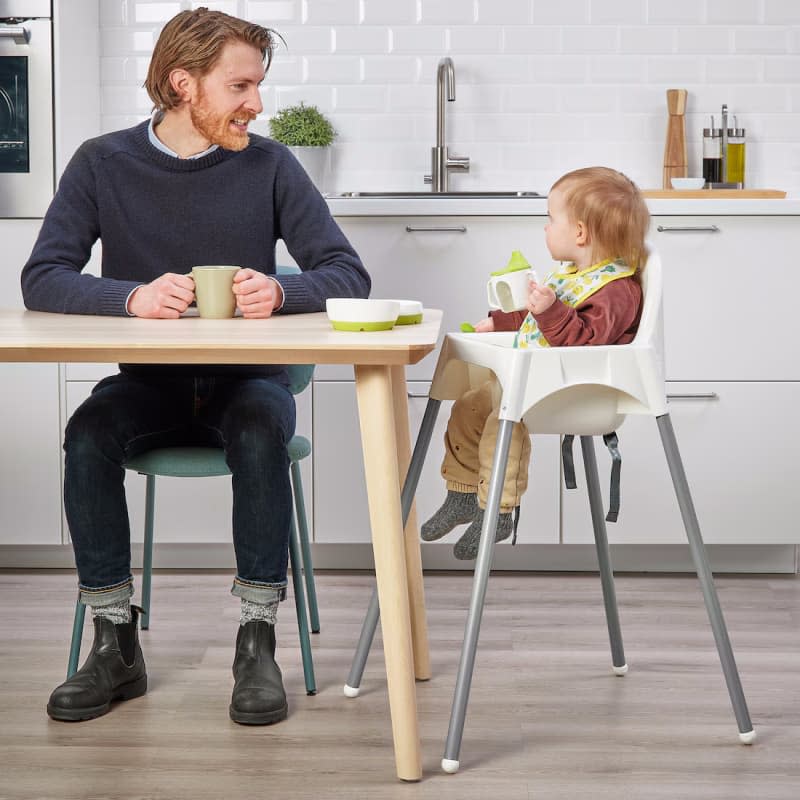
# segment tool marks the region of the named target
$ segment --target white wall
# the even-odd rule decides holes
[[[700,130],[725,101],[747,131],[748,185],[800,190],[800,4],[794,0],[226,0],[188,3],[171,0],[101,0],[101,127],[106,131],[134,123],[148,114],[150,103],[142,86],[152,45],[163,23],[183,7],[209,6],[271,26],[283,35],[290,49],[279,50],[264,88],[265,116],[253,128],[265,134],[267,116],[281,106],[302,100],[328,112],[340,134],[334,150],[336,190],[421,188],[434,140],[435,71],[439,57],[450,54],[456,66],[457,100],[448,106],[448,139],[455,153],[472,157],[472,173],[453,177],[453,188],[546,189],[563,171],[591,163],[604,163],[625,171],[643,187],[660,187],[666,117],[666,88],[689,89],[687,124],[691,173],[700,174]]]

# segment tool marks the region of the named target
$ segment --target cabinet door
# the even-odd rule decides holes
[[[156,483],[155,543],[226,543],[231,541],[231,481],[229,477],[198,478],[189,479],[161,477]],[[126,470],[125,482],[130,521],[132,542],[143,541],[145,494],[145,477]],[[296,397],[297,409],[297,431],[311,440],[311,400],[312,392],[310,388]],[[90,393],[95,382],[79,381],[67,381],[67,417],[71,414]],[[313,472],[310,457],[301,462],[301,468],[306,508],[310,529],[313,530],[312,498],[313,484]]]
[[[426,307],[443,309],[442,333],[458,330],[462,322],[474,322],[487,316],[488,310],[486,286],[490,273],[505,266],[513,250],[520,250],[541,276],[550,271],[553,263],[545,247],[543,229],[546,219],[541,217],[452,217],[364,218],[342,217],[336,220],[364,263],[372,279],[371,297],[420,300]],[[408,380],[431,380],[435,366],[435,358],[430,356],[408,370]],[[331,366],[318,368],[318,378],[352,380],[352,368]]]
[[[314,391],[315,449],[315,542],[371,542],[367,500],[355,390],[353,382],[316,382]],[[533,458],[529,479],[529,488],[522,500],[519,528],[519,541],[523,543],[544,542],[557,544],[559,536],[558,484],[559,480],[558,437],[540,436],[533,440]],[[443,438],[452,403],[442,402],[416,494],[417,519],[420,525],[437,510],[446,495],[445,483],[439,472],[444,451]],[[409,382],[409,409],[412,450],[427,403],[428,382]],[[466,530],[462,525],[442,541],[453,542]]]
[[[797,439],[796,411],[800,402],[800,383],[731,382],[727,383],[672,383],[668,384],[669,411],[705,543],[746,544],[793,544],[800,541],[797,492],[795,488],[796,464],[792,448]],[[606,524],[610,541],[617,543],[686,543],[686,537],[655,419],[629,416],[619,431],[622,459],[620,521]],[[565,490],[563,501],[564,542],[572,543],[593,541],[579,441],[574,444],[578,490]],[[601,439],[594,439],[604,503],[607,510],[610,460]]]
[[[664,267],[664,295],[666,367],[668,380],[800,380],[800,361],[795,357],[796,321],[784,299],[793,297],[795,274],[793,255],[800,245],[800,233],[796,217],[655,217],[651,227],[651,239],[661,254]]]

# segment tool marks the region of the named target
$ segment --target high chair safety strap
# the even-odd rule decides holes
[[[603,440],[609,451],[612,461],[610,487],[609,510],[606,517],[606,522],[616,522],[618,518],[620,503],[620,488],[621,456],[618,439],[616,432],[613,432],[603,435]]]
[[[577,485],[575,477],[574,462],[572,447],[574,439],[574,435],[568,434],[563,436],[561,448],[565,485],[567,489],[576,489]]]

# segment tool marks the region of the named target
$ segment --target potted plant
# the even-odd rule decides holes
[[[323,191],[330,165],[330,147],[337,133],[329,121],[314,105],[308,106],[302,103],[281,109],[269,121],[270,134],[273,139],[286,145],[300,162],[319,190]]]

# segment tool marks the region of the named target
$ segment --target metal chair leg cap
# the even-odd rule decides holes
[[[443,758],[441,762],[441,766],[444,772],[450,774],[454,774],[458,771],[460,763],[458,760],[454,760]]]
[[[345,684],[343,688],[344,695],[350,698],[354,698],[358,696],[360,691],[360,687],[352,687],[346,684]]]
[[[754,729],[747,732],[740,732],[739,735],[740,742],[743,744],[748,745],[752,744],[756,738],[756,733]]]
[[[612,670],[615,675],[621,677],[627,674],[628,670],[628,664],[624,664],[621,666],[612,666]]]

